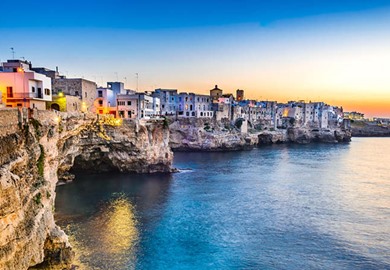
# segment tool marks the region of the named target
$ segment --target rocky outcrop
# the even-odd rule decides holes
[[[352,123],[351,124],[352,136],[355,137],[389,137],[390,135],[390,128],[389,126],[385,126],[379,125],[376,123],[361,121],[356,121]]]
[[[350,141],[351,135],[349,131],[345,131],[338,129],[318,129],[296,128],[288,128],[287,131],[288,137],[288,141],[293,143],[304,144],[315,142],[329,143],[348,142]]]
[[[58,155],[64,158],[60,160],[59,169],[60,176],[66,175],[70,168],[86,170],[99,168],[100,171],[108,171],[117,170],[121,172],[154,173],[152,172],[172,172],[172,166],[173,154],[169,147],[169,130],[164,125],[162,121],[142,121],[144,122],[112,120],[113,121],[120,121],[120,124],[115,123],[111,124],[104,124],[107,119],[101,119],[84,122],[80,122],[78,118],[70,116],[63,120],[66,124],[64,127],[65,135],[60,138],[58,143],[60,152]]]
[[[350,141],[351,135],[349,131],[338,129],[311,129],[302,127],[273,130],[268,130],[260,131],[251,129],[249,133],[242,133],[230,123],[217,121],[210,119],[200,119],[182,118],[171,122],[169,126],[170,130],[170,146],[175,151],[216,151],[239,150],[247,150],[259,146],[280,143],[294,143],[303,144],[315,142],[334,143]]]
[[[313,142],[333,143],[344,142],[349,142],[351,137],[350,131],[343,131],[339,129],[318,129],[296,128],[288,128],[287,131],[289,143],[290,142],[301,144],[305,144]]]
[[[114,168],[120,171],[149,172],[171,172],[172,153],[169,147],[169,132],[162,122],[119,122],[113,119],[98,119],[94,116],[75,114],[63,114],[57,115],[52,112],[43,112],[35,111],[32,119],[28,120],[26,111],[22,114],[16,110],[5,110],[0,112],[0,269],[25,269],[34,266],[44,269],[70,269],[73,253],[66,235],[55,223],[53,216],[55,189],[59,176],[70,176],[66,173],[74,166],[94,170]]]
[[[227,151],[252,149],[257,143],[257,137],[254,135],[239,133],[241,132],[228,124],[229,123],[218,122],[212,119],[186,118],[182,118],[174,121],[169,125],[170,133],[170,145],[173,151]]]
[[[258,146],[265,145],[276,144],[280,143],[284,143],[288,141],[287,138],[287,136],[285,130],[281,130],[283,131],[268,131],[260,132],[258,135]]]

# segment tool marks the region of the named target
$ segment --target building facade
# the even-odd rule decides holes
[[[138,93],[130,95],[121,94],[117,95],[117,113],[118,117],[128,119],[148,119],[158,117],[160,116],[160,98],[151,96],[145,93]]]
[[[82,103],[81,111],[89,111],[94,112],[94,103],[97,96],[97,87],[96,83],[85,79],[79,78],[67,78],[64,76],[55,79],[53,83],[53,91],[56,95],[61,92],[66,95],[75,96],[80,98]]]
[[[155,90],[151,96],[156,97],[160,99],[161,106],[160,108],[160,112],[162,116],[176,115],[176,113],[178,109],[178,94],[177,89],[164,89],[158,88],[160,89],[155,89]]]
[[[34,72],[31,68],[31,63],[26,61],[18,60],[9,60],[3,64],[3,70],[0,74],[0,92],[2,92],[2,102],[7,107],[19,107],[34,108],[42,110],[46,110],[46,102],[51,101],[52,97],[51,79],[45,75]]]

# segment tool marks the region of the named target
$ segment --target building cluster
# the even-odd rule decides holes
[[[287,103],[279,103],[275,101],[261,101],[245,99],[244,90],[238,89],[235,94],[225,93],[217,85],[209,91],[208,95],[194,93],[180,92],[176,89],[156,89],[150,92],[138,92],[125,88],[123,82],[108,82],[105,87],[98,87],[96,83],[82,78],[69,78],[59,74],[58,69],[54,70],[40,67],[33,67],[30,62],[23,60],[9,60],[0,65],[0,107],[27,107],[32,109],[64,111],[69,112],[75,111],[88,112],[99,114],[110,114],[117,118],[140,119],[146,119],[162,117],[187,118],[213,118],[217,120],[225,120],[234,123],[238,120],[245,120],[256,128],[285,128],[289,126],[306,126],[312,128],[325,128],[340,125],[344,117],[343,109],[320,102],[291,101]]]

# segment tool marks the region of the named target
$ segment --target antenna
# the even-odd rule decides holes
[[[138,73],[135,73],[136,77],[137,82],[136,80],[137,83],[136,86],[136,91],[138,91],[139,75]]]
[[[15,52],[13,47],[9,48],[11,49],[12,55],[12,59],[16,59],[14,58]]]

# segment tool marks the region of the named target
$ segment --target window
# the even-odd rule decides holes
[[[125,117],[124,116],[124,111],[119,111],[118,113],[121,118]]]
[[[100,89],[98,92],[98,97],[103,97],[103,93]]]
[[[98,101],[99,105],[103,105],[103,100],[100,100]]]
[[[9,98],[13,98],[13,89],[14,88],[10,87],[5,88],[7,89],[7,97]]]
[[[32,92],[35,93],[35,87],[33,85],[32,90]]]
[[[128,111],[128,118],[131,118],[132,116],[132,112],[130,111]]]
[[[50,89],[46,88],[45,89],[45,95],[50,95],[51,93],[50,94]]]
[[[181,102],[182,101],[182,97],[179,97],[179,101]]]
[[[164,110],[165,106],[165,105],[163,104],[161,105]]]
[[[187,102],[188,101],[188,97],[185,97],[185,101]]]
[[[79,91],[75,91],[75,96],[79,96]]]
[[[17,107],[22,107],[23,106],[22,103],[17,103]]]
[[[37,98],[42,98],[42,89],[38,87],[37,90],[38,94],[37,92]]]
[[[193,109],[193,105],[190,105],[190,111],[194,110]]]
[[[130,106],[131,106],[131,101],[127,101],[127,105]]]

